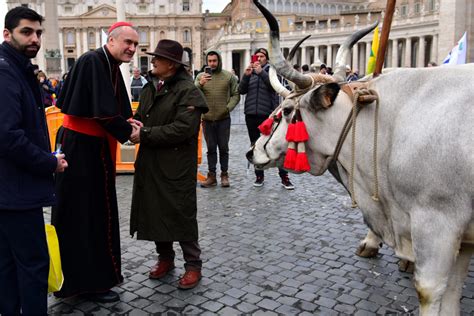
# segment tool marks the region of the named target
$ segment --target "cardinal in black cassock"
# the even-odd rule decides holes
[[[56,184],[58,204],[52,211],[52,223],[56,228],[58,235],[64,279],[64,286],[55,295],[59,297],[67,297],[79,294],[97,295],[111,293],[110,289],[123,281],[121,270],[121,258],[118,211],[115,183],[115,157],[117,141],[124,143],[131,136],[132,126],[127,121],[132,115],[129,97],[119,67],[120,62],[115,60],[106,45],[96,50],[86,53],[79,58],[70,72],[57,102],[64,115],[63,133],[58,134],[58,140],[69,164],[67,172],[57,175]],[[114,293],[115,301],[119,296]]]

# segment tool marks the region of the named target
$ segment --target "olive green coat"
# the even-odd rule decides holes
[[[130,225],[132,237],[137,231],[137,239],[157,241],[198,241],[196,190],[197,160],[197,142],[200,125],[201,114],[206,113],[208,109],[203,95],[194,85],[192,79],[184,70],[180,70],[175,76],[165,82],[163,87],[157,92],[153,82],[149,82],[142,90],[139,106],[135,115],[135,119],[142,121],[144,125],[140,132],[140,147],[135,164],[135,168]]]

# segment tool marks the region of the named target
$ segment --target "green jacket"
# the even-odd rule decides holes
[[[195,87],[191,78],[182,68],[176,75],[165,82],[161,90],[157,92],[152,81],[145,85],[140,96],[139,106],[134,118],[143,122],[144,126],[141,130],[139,151],[136,159],[130,222],[130,231],[132,236],[137,232],[137,239],[157,241],[194,241],[198,240],[196,193],[197,157],[197,142],[200,126],[201,114],[207,112],[208,108],[202,93]]]
[[[194,83],[203,93],[209,107],[209,112],[202,117],[203,120],[208,121],[213,121],[226,119],[230,116],[230,112],[236,107],[240,100],[240,95],[238,91],[238,83],[236,77],[230,72],[222,69],[222,63],[220,54],[216,51],[209,51],[206,55],[206,61],[208,53],[215,52],[218,56],[218,65],[212,74],[212,79],[203,85],[200,84],[200,80],[204,73],[200,73],[196,78]]]

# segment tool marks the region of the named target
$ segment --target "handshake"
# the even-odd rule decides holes
[[[131,118],[127,121],[131,124],[132,128],[132,132],[130,136],[129,140],[135,144],[139,143],[140,141],[140,130],[142,126],[143,128],[143,123],[140,121]]]

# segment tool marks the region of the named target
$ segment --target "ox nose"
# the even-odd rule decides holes
[[[248,152],[246,153],[246,157],[248,161],[252,163],[253,161],[253,151],[254,147],[252,146]]]

